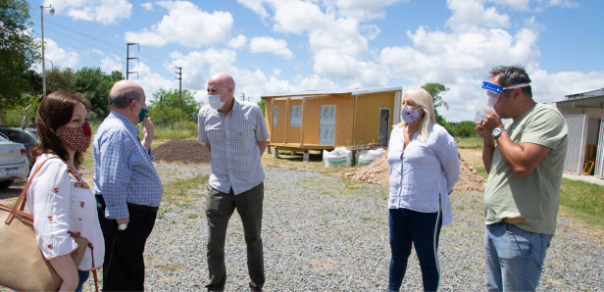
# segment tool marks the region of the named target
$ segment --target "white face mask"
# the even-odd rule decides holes
[[[208,98],[209,103],[212,108],[217,110],[221,110],[225,103],[226,102],[221,101],[221,96],[226,90],[222,93],[218,95],[209,95]]]

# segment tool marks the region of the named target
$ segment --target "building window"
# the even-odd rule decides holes
[[[302,106],[300,105],[292,105],[291,108],[290,117],[290,126],[293,127],[301,127],[302,123]]]
[[[319,138],[319,144],[324,145],[335,145],[336,116],[336,112],[337,110],[336,105],[321,105],[320,129]]]
[[[273,126],[277,126],[278,116],[278,106],[276,105],[274,106],[273,115]]]

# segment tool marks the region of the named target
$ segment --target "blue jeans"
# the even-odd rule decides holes
[[[511,224],[501,223],[487,225],[485,233],[485,255],[486,265],[487,287],[487,291],[535,291],[538,285],[547,251],[550,245],[553,235],[548,235],[530,232]]]
[[[76,292],[82,292],[82,287],[83,285],[87,280],[89,276],[90,272],[88,271],[79,271],[78,269],[79,283],[75,291]],[[14,290],[12,290],[15,292],[18,292]]]
[[[389,280],[388,291],[399,291],[401,285],[406,271],[408,259],[413,244],[417,253],[422,273],[422,278],[425,291],[437,291],[439,282],[439,270],[437,254],[440,230],[442,225],[442,220],[440,212],[434,213],[423,213],[405,209],[389,209],[389,216],[391,256],[392,254],[389,271]]]
[[[79,283],[75,291],[76,292],[81,292],[83,284],[86,282],[89,276],[90,272],[88,271],[79,271],[78,269]]]

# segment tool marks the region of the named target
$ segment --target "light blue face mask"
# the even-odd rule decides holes
[[[401,118],[407,123],[411,123],[416,120],[420,117],[419,109],[414,110],[410,110],[404,107],[402,107]]]
[[[209,95],[208,98],[209,103],[212,108],[216,110],[221,110],[225,103],[226,102],[221,101],[221,96],[226,90],[222,93],[218,95]]]

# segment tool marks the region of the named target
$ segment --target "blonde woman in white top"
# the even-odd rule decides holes
[[[104,241],[97,214],[96,201],[90,188],[77,171],[83,160],[83,153],[90,144],[91,131],[88,122],[87,101],[75,94],[66,92],[55,92],[44,98],[37,111],[37,126],[40,142],[33,146],[30,155],[36,158],[36,163],[32,169],[36,169],[41,162],[48,160],[33,179],[27,194],[27,210],[34,216],[34,230],[38,244],[43,255],[51,264],[63,281],[60,291],[79,291],[89,275],[89,271],[102,267],[104,256]],[[93,245],[94,268],[92,264],[91,248],[87,248],[80,266],[76,267],[70,255],[78,246],[69,231],[84,237]]]
[[[415,88],[405,93],[402,105],[402,122],[394,127],[390,137],[388,159],[390,166],[390,194],[388,203],[391,253],[389,280],[389,291],[399,291],[406,271],[408,258],[414,245],[420,262],[424,291],[437,291],[440,277],[437,253],[439,236],[441,227],[452,222],[451,209],[449,195],[459,178],[460,169],[456,143],[444,128],[436,123],[432,97],[427,91],[421,88]]]

